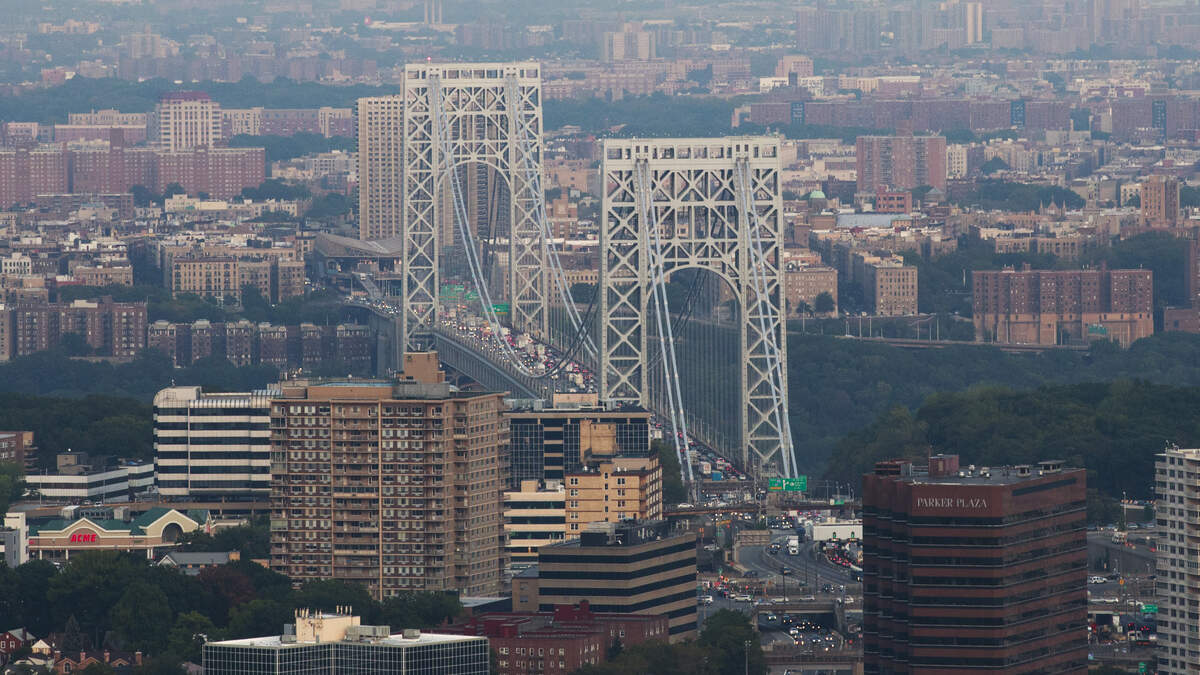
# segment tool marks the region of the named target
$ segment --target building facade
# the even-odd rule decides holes
[[[65,562],[75,553],[100,550],[137,553],[152,561],[174,547],[182,535],[210,526],[210,518],[207,511],[190,511],[186,513],[157,506],[135,517],[130,514],[116,514],[109,508],[105,514],[74,518],[25,519],[24,513],[13,519],[6,518],[6,524],[18,530],[22,540],[27,542],[29,558]]]
[[[940,136],[860,136],[856,140],[857,192],[872,194],[883,192],[904,191],[923,186],[931,186],[944,192],[946,187],[946,139]]]
[[[518,401],[511,412],[505,412],[511,431],[512,468],[511,486],[518,489],[525,480],[546,480],[563,481],[567,472],[580,471],[586,455],[644,458],[650,456],[649,411],[635,406],[629,406],[614,410],[597,407],[593,401],[588,405],[570,407],[565,404],[544,410],[539,402]]]
[[[1153,271],[1146,269],[1111,270],[1105,268],[1067,271],[1032,270],[1027,267],[1019,271],[1011,269],[972,272],[973,314],[977,341],[1020,344],[1057,344],[1078,343],[1098,339],[1114,340],[1124,346],[1154,333],[1153,307]]]
[[[393,636],[389,626],[366,626],[346,610],[329,613],[296,609],[295,623],[286,625],[282,635],[246,639],[209,642],[203,646],[203,669],[207,675],[357,675],[365,673],[388,673],[398,675],[489,675],[489,655],[487,638],[462,635],[426,633],[407,629]]]
[[[560,481],[543,481],[526,480],[521,482],[520,489],[503,492],[504,528],[509,571],[525,569],[537,564],[537,549],[542,546],[563,541],[566,536],[566,491]]]
[[[1182,214],[1180,201],[1181,189],[1180,181],[1173,176],[1159,175],[1151,175],[1141,184],[1140,197],[1141,221],[1144,226],[1164,228],[1179,227],[1182,223]]]
[[[148,120],[148,135],[154,145],[167,150],[178,151],[217,147],[222,141],[222,119],[219,105],[203,92],[169,92],[161,96]]]
[[[525,571],[513,579],[513,607],[515,611],[552,611],[556,605],[571,605],[586,601],[594,612],[667,616],[670,642],[693,638],[697,636],[696,554],[696,534],[690,531],[672,531],[666,521],[627,521],[620,523],[596,523],[574,540],[538,549],[538,566]]]
[[[261,391],[245,393],[206,393],[199,387],[171,387],[159,391],[154,398],[154,431],[155,463],[159,492],[163,497],[200,500],[242,500],[267,499],[270,494],[270,399],[278,391]]]
[[[1200,546],[1195,542],[1200,534],[1193,505],[1200,495],[1195,477],[1200,470],[1200,450],[1170,448],[1158,455],[1155,466],[1157,501],[1155,512],[1159,532],[1156,571],[1156,592],[1159,609],[1157,625],[1158,643],[1158,673],[1177,675],[1200,672],[1200,655],[1193,647],[1196,621],[1191,617],[1200,598],[1200,582],[1193,562],[1200,553]]]
[[[402,178],[401,173],[404,105],[402,96],[359,98],[357,112],[359,200],[359,238],[365,241],[391,238],[401,236],[403,219]]]
[[[596,461],[589,461],[579,470],[566,473],[566,537],[579,537],[592,522],[615,523],[631,519],[640,520],[658,520],[662,515],[662,471],[657,458],[625,458],[611,457]]]
[[[1041,462],[1037,467],[961,468],[956,455],[936,455],[925,468],[903,460],[881,462],[863,480],[864,661],[866,673],[945,673],[970,671],[1016,673],[1086,673],[1088,664],[1086,576],[1087,572],[1086,509],[1086,471],[1065,468],[1057,461]]]
[[[320,383],[293,382],[281,384],[282,395],[271,403],[272,501],[271,568],[298,580],[333,578],[364,583],[376,598],[406,591],[459,591],[465,595],[499,595],[503,562],[502,491],[508,484],[507,448],[509,431],[501,416],[502,394],[458,392],[444,382],[410,380],[384,381],[357,380]]]

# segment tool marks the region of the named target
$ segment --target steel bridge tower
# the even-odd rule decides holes
[[[542,199],[537,181],[542,171],[542,113],[540,67],[536,62],[520,63],[406,64],[403,91],[403,146],[400,170],[404,199],[402,214],[402,312],[400,345],[411,345],[414,335],[432,330],[437,320],[439,281],[439,249],[445,239],[439,229],[453,213],[448,182],[448,173],[473,162],[493,169],[509,190],[509,247],[507,289],[513,327],[543,338],[547,331],[546,290],[546,245],[538,219]]]
[[[781,260],[783,229],[780,183],[781,160],[778,139],[769,137],[731,137],[727,138],[606,140],[601,175],[603,189],[601,225],[599,392],[601,399],[649,406],[648,309],[656,281],[661,284],[674,270],[692,267],[710,271],[727,282],[742,311],[739,331],[742,362],[739,385],[741,393],[740,459],[742,467],[754,475],[792,475],[791,444],[786,405],[786,343],[784,334]]]

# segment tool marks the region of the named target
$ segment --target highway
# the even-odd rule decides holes
[[[861,585],[851,579],[848,570],[830,563],[817,553],[815,543],[806,543],[801,546],[799,556],[789,556],[784,548],[779,554],[772,555],[763,547],[743,547],[740,551],[740,563],[749,570],[753,570],[779,590],[773,592],[773,596],[782,596],[786,578],[787,596],[806,595],[822,596],[820,587],[829,583],[835,590],[844,585],[847,593],[853,596],[855,603],[861,603]],[[772,542],[784,542],[795,533],[787,530],[772,530]],[[779,574],[784,566],[793,571],[788,575]],[[797,585],[801,580],[807,584],[803,589]]]

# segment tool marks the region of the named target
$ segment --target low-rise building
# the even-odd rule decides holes
[[[20,532],[21,539],[27,541],[29,558],[65,562],[75,553],[91,550],[119,551],[137,553],[152,561],[174,547],[182,535],[211,526],[211,520],[207,511],[190,511],[186,513],[161,507],[155,507],[135,517],[126,510],[101,509],[88,516],[61,518],[27,519],[23,517],[12,521],[6,518],[6,524]]]
[[[519,612],[550,612],[558,605],[573,605],[586,600],[593,611],[607,613],[630,613],[668,617],[670,642],[693,638],[697,635],[696,556],[696,534],[691,531],[673,531],[667,521],[627,521],[619,523],[593,523],[579,538],[538,548],[538,565],[513,578],[513,609]]]
[[[589,665],[606,662],[611,649],[616,643],[626,647],[652,640],[667,640],[669,630],[667,617],[636,614],[594,613],[587,601],[576,604],[555,606],[552,611],[534,612],[490,612],[471,616],[468,620],[439,628],[442,632],[486,637],[496,655],[497,672],[501,675],[523,675],[527,673],[567,674]]]
[[[362,626],[360,618],[345,611],[328,612],[296,610],[295,623],[286,625],[282,635],[245,639],[208,642],[203,646],[203,664],[205,675],[349,675],[357,673],[388,673],[392,675],[488,675],[490,654],[487,637],[425,632],[411,628],[393,635],[389,626]]]

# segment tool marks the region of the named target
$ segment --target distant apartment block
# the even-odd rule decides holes
[[[1182,225],[1182,213],[1180,203],[1181,185],[1179,180],[1173,176],[1153,175],[1146,178],[1141,185],[1140,195],[1142,224],[1149,227],[1177,227]]]
[[[629,458],[608,457],[587,462],[580,470],[566,473],[566,537],[578,537],[589,524],[600,522],[616,523],[627,520],[658,520],[662,515],[662,471],[657,458]]]
[[[21,303],[10,306],[0,304],[0,358],[7,353],[9,358],[21,356],[58,347],[67,334],[77,334],[98,356],[133,357],[145,346],[147,311],[145,303],[118,303],[107,297],[96,301],[76,300],[70,303]]]
[[[1153,309],[1153,272],[1145,269],[1109,270],[1105,268],[1067,271],[1006,268],[998,271],[973,271],[973,311],[977,341],[1022,344],[1056,344],[1079,343],[1096,339],[1114,340],[1125,346],[1154,332]]]
[[[359,238],[365,241],[392,238],[400,235],[403,219],[402,178],[401,174],[404,103],[400,95],[359,99],[357,115],[359,198]]]
[[[903,264],[900,260],[867,255],[860,258],[861,262],[856,258],[856,266],[861,272],[861,276],[856,275],[861,281],[865,299],[869,312],[878,316],[910,316],[918,313],[918,271],[916,267]]]
[[[162,95],[157,103],[154,112],[148,116],[148,135],[151,143],[160,148],[172,151],[181,151],[217,147],[223,141],[220,105],[203,92],[171,92]]]
[[[34,202],[44,195],[93,194],[113,195],[127,193],[137,184],[158,193],[174,182],[192,194],[204,192],[217,199],[229,199],[239,195],[244,188],[259,186],[266,178],[265,151],[261,148],[225,148],[170,151],[151,148],[129,148],[101,141],[84,143],[52,144],[23,148],[0,149],[0,208]]]
[[[275,303],[304,294],[305,277],[303,261],[268,259],[248,259],[230,256],[203,256],[199,257],[173,257],[170,263],[169,288],[173,294],[185,293],[221,299],[227,297],[242,299],[243,290],[247,287],[255,288],[263,298]]]
[[[191,323],[173,323],[160,320],[148,325],[146,343],[148,348],[158,350],[170,357],[176,366],[185,366],[210,357],[223,358],[236,365],[262,364],[272,366],[280,370],[298,368],[313,369],[323,365],[340,364],[349,372],[362,373],[371,370],[374,351],[374,341],[367,326],[352,324],[321,326],[309,323],[289,326],[277,326],[266,323],[257,324],[247,321],[216,323],[201,319]]]
[[[627,24],[619,31],[604,33],[601,43],[603,61],[610,62],[633,60],[648,60],[656,58],[657,54],[655,34],[649,31],[643,30],[636,24]]]
[[[223,136],[227,138],[238,135],[258,136],[262,135],[291,136],[302,133],[317,134],[326,137],[343,136],[355,136],[353,109],[326,107],[307,109],[270,109],[257,107],[248,109],[224,109],[220,110]]]
[[[944,192],[946,187],[946,139],[940,136],[859,136],[856,142],[857,192],[862,193],[874,193],[907,190],[923,186],[931,186]]]

